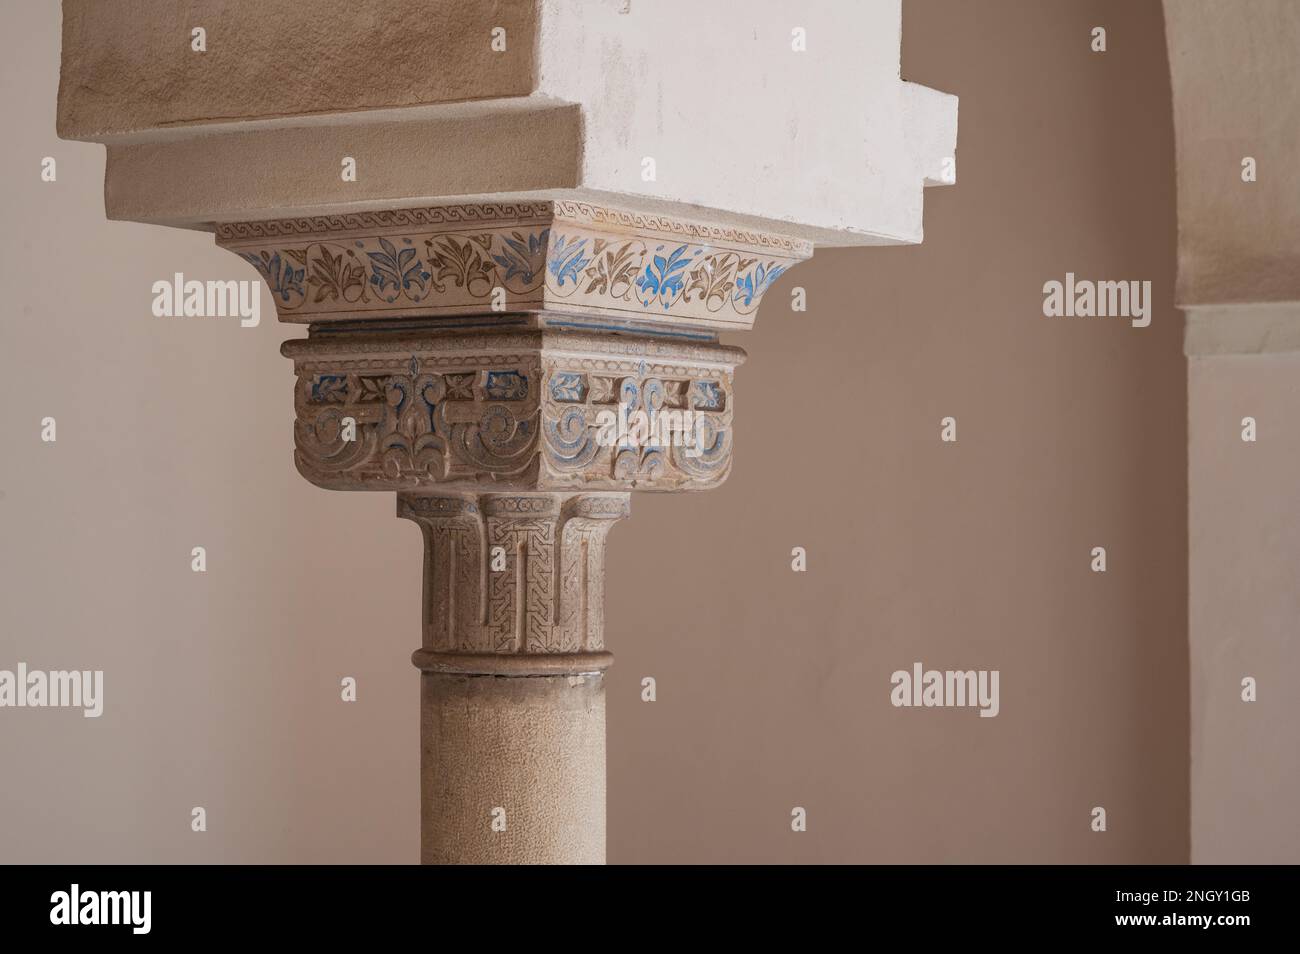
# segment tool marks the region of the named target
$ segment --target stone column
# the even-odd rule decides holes
[[[629,513],[629,491],[697,491],[720,485],[731,468],[734,371],[745,354],[716,340],[721,328],[748,328],[765,289],[812,248],[803,240],[580,204],[451,206],[220,226],[217,239],[257,268],[275,295],[282,320],[308,323],[308,337],[283,344],[296,369],[296,464],[307,480],[329,489],[397,491],[398,515],[418,523],[424,538],[423,635],[413,660],[422,673],[422,859],[428,863],[603,862],[605,851],[605,742],[603,674],[613,660],[604,639],[604,548],[612,524]]]
[[[613,656],[604,650],[603,578],[605,537],[615,521],[628,514],[628,494],[398,495],[398,514],[420,524],[425,543],[423,644],[412,659],[421,671],[422,858],[424,862],[604,863],[605,857],[605,708],[603,674]]]

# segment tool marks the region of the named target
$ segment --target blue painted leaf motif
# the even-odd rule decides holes
[[[694,407],[699,409],[720,410],[722,406],[722,393],[718,384],[714,382],[702,381],[697,381],[694,402]]]
[[[785,266],[773,265],[769,268],[760,263],[752,271],[738,279],[736,291],[732,299],[738,301],[743,300],[744,306],[751,306],[756,298],[760,297],[770,285],[774,283],[785,270]]]
[[[306,269],[296,269],[287,261],[282,261],[280,254],[276,252],[270,255],[264,251],[259,254],[249,253],[241,253],[242,257],[254,265],[263,277],[273,295],[278,295],[283,301],[288,302],[293,294],[304,295],[303,282]]]
[[[347,394],[347,380],[345,375],[318,375],[311,385],[311,401],[320,403],[331,402],[344,402]]]
[[[682,291],[686,275],[685,270],[691,259],[687,252],[687,245],[681,245],[665,259],[662,255],[653,255],[651,263],[646,265],[644,272],[638,281],[637,286],[652,298],[659,298],[665,310],[669,308],[674,300]]]
[[[743,296],[745,305],[751,304],[754,293],[754,279],[752,272],[738,278],[736,284],[736,291],[732,300],[741,300]]]
[[[430,274],[421,268],[414,248],[406,248],[399,252],[387,238],[380,238],[381,252],[372,251],[367,252],[373,270],[370,281],[382,292],[391,284],[394,291],[409,292],[413,284],[422,290]]]
[[[505,247],[498,253],[492,255],[493,260],[504,270],[503,281],[518,277],[526,284],[531,284],[537,275],[545,260],[545,244],[550,229],[545,229],[538,233],[530,233],[526,238],[516,231],[512,236],[502,236],[502,241]]]
[[[561,402],[581,402],[585,396],[586,386],[585,378],[579,374],[567,372],[557,372],[552,379],[550,387],[551,395],[554,400]]]
[[[548,267],[558,286],[562,288],[567,280],[572,280],[574,284],[578,284],[580,272],[591,260],[583,254],[587,240],[571,238],[566,236],[558,236],[555,242]]]
[[[285,302],[289,301],[293,293],[300,296],[304,294],[303,283],[305,275],[305,268],[296,269],[285,263],[285,267],[281,274],[281,283],[278,292]]]

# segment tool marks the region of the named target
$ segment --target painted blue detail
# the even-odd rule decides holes
[[[306,270],[302,268],[294,269],[287,259],[283,260],[277,252],[268,257],[264,253],[260,255],[255,253],[239,253],[261,273],[273,295],[279,295],[283,301],[288,302],[293,294],[304,295],[303,282]]]
[[[694,406],[699,409],[712,410],[719,410],[722,406],[722,392],[718,383],[707,381],[696,381],[695,386],[695,395]]]
[[[408,406],[411,398],[409,380],[398,377],[391,377],[385,383],[384,388],[390,405],[399,416]],[[396,392],[399,396],[398,402],[394,403],[389,392]],[[393,434],[389,439],[403,440],[404,438],[399,434]]]
[[[681,245],[666,257],[662,255],[654,255],[637,282],[637,286],[650,300],[659,299],[663,308],[667,310],[675,298],[682,292],[686,275],[685,270],[694,255],[698,255],[700,250],[688,255],[687,245]],[[649,302],[643,299],[642,304],[648,306]],[[662,250],[664,246],[658,246],[656,251]]]
[[[343,401],[346,390],[346,375],[318,375],[311,385],[311,398],[313,402]]]
[[[756,298],[760,297],[767,289],[784,271],[787,266],[773,265],[769,268],[760,263],[752,271],[737,279],[736,288],[733,300],[738,301],[743,300],[744,306],[751,306]]]
[[[544,432],[546,436],[545,449],[549,460],[560,470],[568,472],[579,470],[591,462],[599,452],[601,446],[594,437],[592,429],[588,427],[586,417],[581,407],[570,407],[561,414],[558,420],[547,420],[543,422]]]
[[[494,400],[513,401],[524,400],[528,394],[527,378],[515,371],[488,371],[484,390],[488,397]]]
[[[520,237],[501,237],[505,247],[501,253],[492,255],[493,260],[505,270],[502,280],[507,281],[517,276],[526,284],[531,283],[536,275],[536,265],[543,257],[549,230],[545,229],[538,233],[530,233],[525,241]]]
[[[399,252],[387,238],[380,238],[381,252],[372,251],[367,253],[371,261],[372,273],[369,281],[382,293],[391,283],[394,291],[409,292],[413,284],[422,291],[431,274],[423,269],[414,248],[404,248]],[[388,298],[391,303],[395,298]]]
[[[565,236],[558,236],[551,251],[548,268],[559,287],[563,287],[567,279],[578,285],[578,272],[590,262],[590,258],[583,254],[587,239],[576,239]]]
[[[586,386],[585,375],[569,372],[560,372],[553,375],[550,385],[550,392],[553,399],[559,402],[566,402],[571,403],[580,402],[585,398]]]

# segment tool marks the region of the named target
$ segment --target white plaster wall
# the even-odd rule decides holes
[[[726,0],[712,3],[678,0],[543,0],[539,21],[538,94],[583,104],[583,184],[589,188],[713,207],[853,234],[823,244],[921,241],[923,181],[940,156],[915,156],[913,148],[950,155],[955,147],[957,98],[940,94],[908,97],[899,75],[901,8],[899,0],[807,4],[796,0]],[[792,29],[806,30],[806,52],[792,51]],[[655,158],[657,180],[642,180],[642,159]]]

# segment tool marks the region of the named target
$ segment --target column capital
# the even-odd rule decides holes
[[[425,672],[506,675],[557,675],[602,672],[612,663],[612,655],[605,652],[603,594],[605,539],[613,524],[630,513],[628,493],[430,495],[401,493],[398,497],[397,515],[417,522],[425,539],[424,626],[422,645],[412,659]]]
[[[218,225],[217,242],[255,266],[270,290],[281,321],[319,324],[449,316],[480,316],[498,321],[503,313],[532,313],[529,325],[653,333],[672,332],[682,338],[704,338],[720,330],[749,330],[764,294],[787,269],[813,254],[808,240],[772,232],[566,200],[509,203],[482,203],[348,213]]]
[[[514,331],[497,328],[450,332],[430,330],[317,332],[309,339],[287,341],[282,349],[295,363],[295,461],[302,476],[320,487],[342,490],[459,491],[699,490],[725,481],[732,461],[733,372],[744,357],[742,350],[713,343],[544,330]]]

